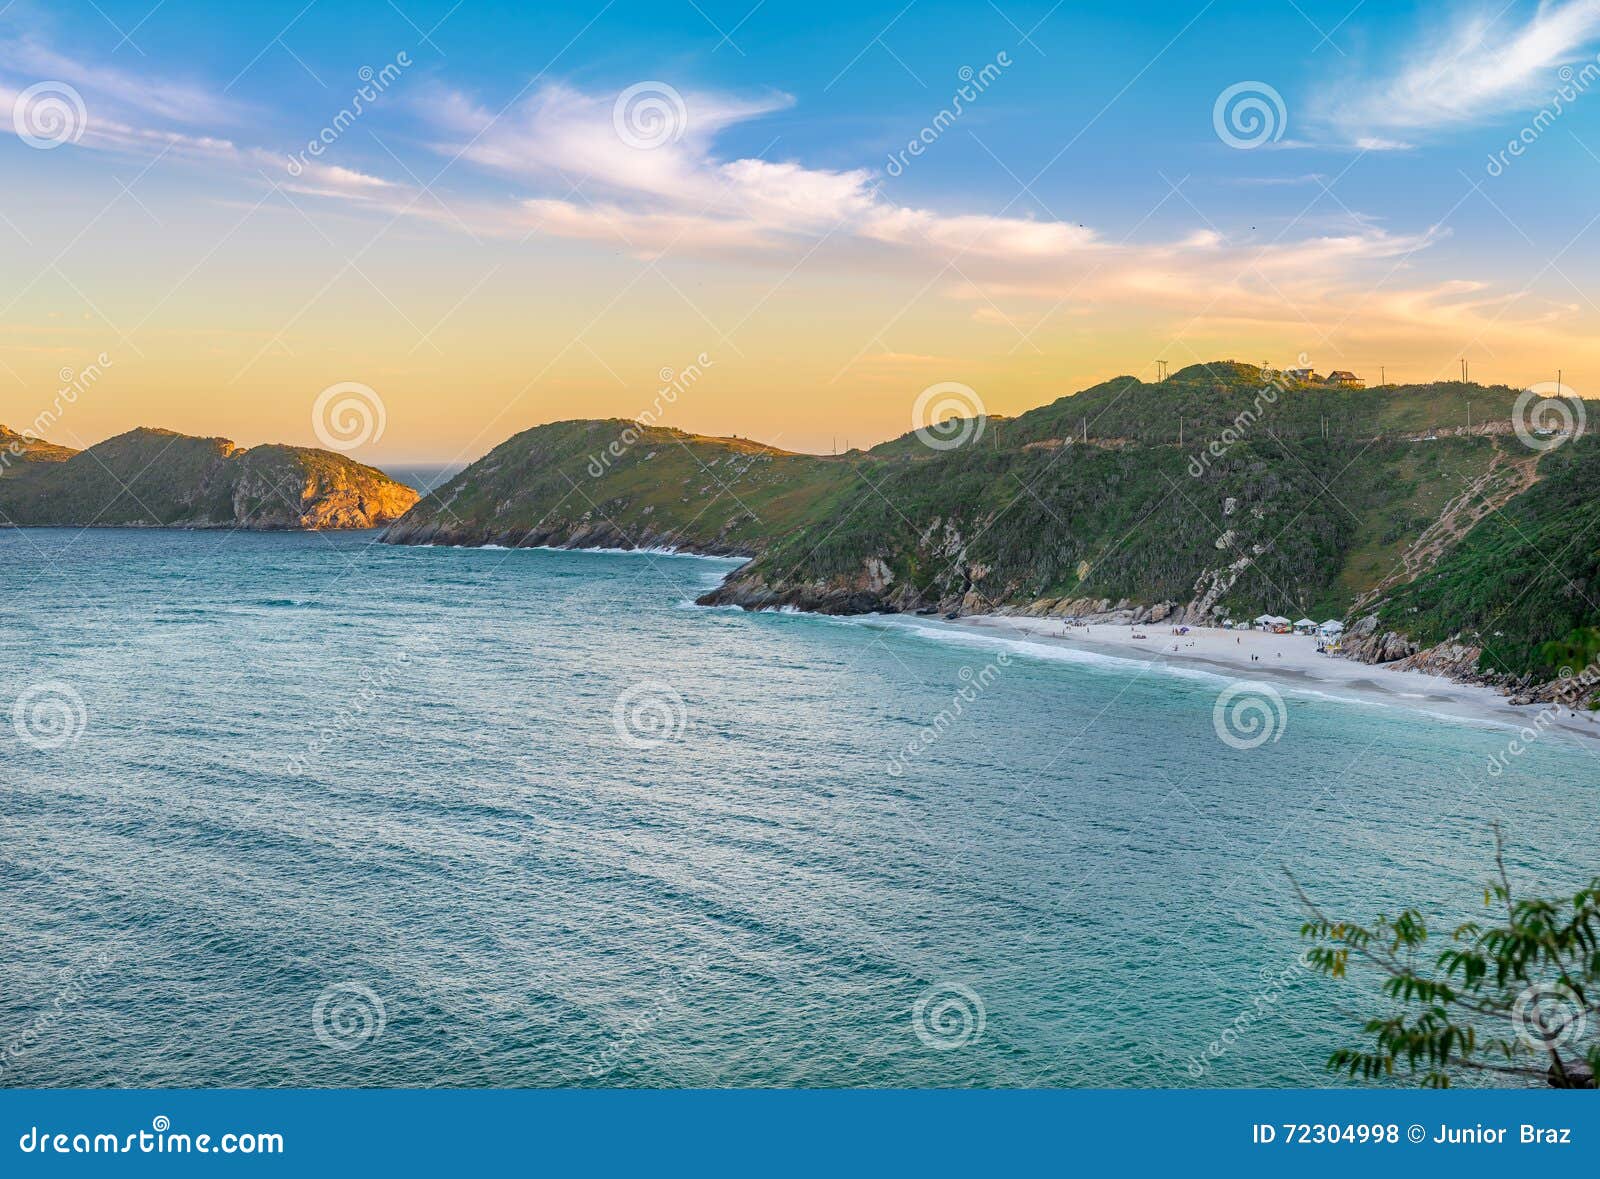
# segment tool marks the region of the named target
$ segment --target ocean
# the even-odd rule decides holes
[[[694,608],[691,601],[736,563],[683,556],[381,546],[373,533],[267,534],[141,530],[0,531],[0,938],[0,1085],[28,1086],[1301,1086],[1337,1083],[1321,1066],[1332,1047],[1361,1041],[1351,1018],[1382,1009],[1373,980],[1332,983],[1305,970],[1291,872],[1329,911],[1366,919],[1413,904],[1447,924],[1479,914],[1496,820],[1504,824],[1513,879],[1533,892],[1567,894],[1594,870],[1596,751],[1551,733],[1489,773],[1513,731],[1286,688],[1255,738],[1222,740],[1214,709],[1228,679],[976,635],[923,618],[840,619]]]

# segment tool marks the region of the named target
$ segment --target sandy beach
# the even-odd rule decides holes
[[[1066,645],[1087,651],[1143,661],[1195,667],[1224,675],[1408,707],[1442,716],[1519,727],[1530,725],[1546,705],[1515,706],[1492,688],[1455,682],[1444,677],[1357,662],[1318,651],[1318,639],[1312,636],[1191,627],[1185,635],[1175,635],[1169,625],[1072,625],[1056,619],[975,614],[947,625],[1006,632],[1019,638]],[[1600,713],[1575,713],[1560,707],[1540,727],[1591,738],[1600,737]]]

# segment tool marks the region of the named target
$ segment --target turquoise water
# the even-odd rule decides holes
[[[1110,660],[1073,661],[902,619],[839,620],[694,608],[687,603],[733,563],[682,557],[376,546],[370,534],[0,531],[0,897],[0,1083],[10,1085],[913,1086],[1302,1085],[1327,1083],[1319,1065],[1371,992],[1310,977],[1296,963],[1298,917],[1285,867],[1331,907],[1367,918],[1404,900],[1455,914],[1473,902],[1488,868],[1488,820],[1504,820],[1518,880],[1564,892],[1594,867],[1596,753],[1557,736],[1542,737],[1499,778],[1484,772],[1508,731],[1284,691],[1287,721],[1274,741],[1241,751],[1218,740],[1211,710],[1224,681]]]

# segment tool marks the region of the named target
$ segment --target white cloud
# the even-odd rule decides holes
[[[1600,0],[1546,0],[1520,25],[1500,11],[1497,15],[1472,14],[1441,30],[1427,23],[1401,63],[1386,76],[1363,79],[1347,78],[1313,98],[1312,121],[1339,134],[1347,142],[1367,150],[1402,149],[1420,135],[1493,118],[1512,106],[1523,106],[1545,99],[1561,85],[1559,67],[1575,62],[1600,34]]]
[[[874,210],[861,227],[863,236],[904,246],[927,246],[949,255],[973,254],[998,258],[1037,259],[1060,257],[1085,251],[1095,245],[1096,234],[1091,230],[1061,222],[1041,222],[1030,219],[972,215],[940,215],[924,209],[880,207]]]
[[[789,107],[793,100],[781,93],[748,99],[684,90],[675,135],[646,148],[630,142],[615,126],[617,95],[586,95],[564,85],[548,85],[499,118],[458,94],[434,93],[422,104],[423,113],[461,140],[436,143],[437,151],[523,180],[534,187],[559,189],[524,202],[542,232],[621,242],[645,255],[671,245],[684,250],[791,246],[834,233],[951,257],[962,256],[1032,259],[1063,256],[1093,246],[1094,231],[1065,223],[899,207],[883,197],[868,169],[832,170],[761,157],[719,158],[714,141],[726,130]]]
[[[61,77],[85,79],[90,116],[75,147],[186,160],[231,183],[258,185],[264,176],[288,193],[383,215],[426,221],[442,229],[517,240],[538,235],[593,241],[642,256],[713,254],[746,260],[807,258],[827,239],[831,250],[812,265],[842,265],[922,283],[942,272],[944,294],[970,303],[975,321],[1008,331],[1058,315],[1091,316],[1105,305],[1225,327],[1383,321],[1382,330],[1468,333],[1494,325],[1515,303],[1465,282],[1390,284],[1438,234],[1392,234],[1368,222],[1282,242],[1236,241],[1214,227],[1197,228],[1167,241],[1116,244],[1086,226],[1053,220],[900,206],[887,198],[868,169],[825,169],[796,161],[718,152],[725,134],[793,105],[782,93],[740,98],[691,90],[682,92],[682,120],[649,149],[630,142],[613,124],[614,94],[587,94],[565,85],[549,85],[498,116],[459,94],[434,91],[417,100],[436,152],[499,177],[501,193],[443,198],[403,181],[328,162],[307,163],[291,181],[282,154],[208,133],[205,119],[186,117],[181,131],[162,125],[206,110],[225,122],[228,103],[163,83],[142,92],[128,77],[37,55],[34,63],[54,62]],[[29,83],[0,73],[1,110]],[[1519,52],[1518,59],[1549,57],[1548,47]],[[1452,109],[1470,104],[1464,82]],[[1571,309],[1553,309],[1546,319],[1568,318]]]
[[[162,77],[136,76],[106,65],[85,63],[63,55],[26,36],[16,39],[0,36],[0,64],[14,80],[21,79],[18,89],[41,79],[68,83],[81,92],[92,113],[99,107],[113,118],[129,121],[134,112],[191,126],[235,123],[246,115],[245,108],[202,87]]]

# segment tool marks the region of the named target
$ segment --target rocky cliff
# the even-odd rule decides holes
[[[244,450],[225,438],[199,438],[143,427],[77,452],[68,451],[47,461],[18,462],[0,473],[0,520],[15,526],[142,526],[246,528],[255,530],[368,528],[396,520],[417,502],[417,493],[373,468],[324,450],[272,444]]]
[[[1545,676],[1542,645],[1600,619],[1596,545],[1583,534],[1600,520],[1600,441],[1528,438],[1511,424],[1518,391],[1453,382],[1358,391],[1294,383],[1254,366],[1220,362],[1191,366],[1156,384],[1121,377],[1012,418],[978,416],[839,456],[793,454],[738,438],[709,438],[620,420],[562,422],[530,429],[506,441],[386,531],[387,542],[617,547],[658,546],[752,558],[701,602],[822,612],[1027,613],[1121,622],[1211,623],[1261,614],[1377,620],[1350,643],[1356,657],[1387,662],[1419,658],[1452,675],[1498,676],[1515,690]]]

